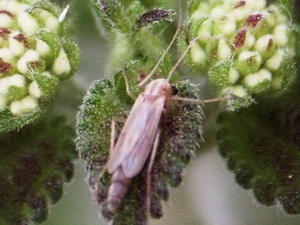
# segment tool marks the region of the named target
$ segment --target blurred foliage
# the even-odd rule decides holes
[[[66,122],[64,118],[59,116],[46,114],[40,121],[21,130],[15,132],[1,133],[0,138],[1,155],[0,164],[0,224],[6,225],[31,224],[31,221],[39,223],[44,221],[48,215],[48,205],[56,203],[61,197],[63,193],[63,184],[70,181],[73,175],[73,165],[72,161],[76,158],[76,153],[73,141],[74,135],[74,131],[71,126],[66,126]]]
[[[279,202],[287,213],[294,214],[300,213],[300,169],[300,154],[299,150],[300,146],[300,104],[300,99],[297,92],[299,85],[297,85],[292,92],[284,97],[266,100],[258,98],[256,104],[246,109],[233,113],[222,113],[219,117],[218,122],[220,126],[218,134],[219,145],[221,154],[228,160],[228,168],[234,172],[236,176],[236,180],[243,188],[252,189],[257,200],[264,205],[273,205]]]

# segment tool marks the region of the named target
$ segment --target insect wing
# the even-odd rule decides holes
[[[165,101],[164,95],[154,100],[145,98],[144,95],[140,95],[136,101],[129,115],[123,128],[116,144],[113,150],[110,158],[108,162],[108,172],[113,173],[122,163],[123,171],[127,177],[131,177],[135,175],[140,171],[144,164],[151,150],[152,145],[157,129],[164,105]]]
[[[155,106],[148,104],[144,107],[149,109],[148,110],[146,121],[146,125],[143,129],[141,136],[130,153],[125,159],[122,164],[124,174],[128,177],[132,177],[138,174],[142,169],[151,151],[155,136],[157,132],[158,126],[161,116],[164,105],[165,100],[164,96],[155,102]]]

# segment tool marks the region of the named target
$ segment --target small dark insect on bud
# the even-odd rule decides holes
[[[165,10],[157,9],[150,11],[143,14],[142,14],[138,20],[138,25],[139,27],[142,26],[158,21],[163,20],[163,19],[169,21],[171,20],[172,15],[174,15],[174,11],[170,10]]]

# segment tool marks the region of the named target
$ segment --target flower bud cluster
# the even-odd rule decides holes
[[[38,1],[4,0],[0,0],[0,113],[5,111],[15,116],[19,116],[33,112],[39,109],[40,104],[46,101],[54,95],[58,86],[60,81],[71,76],[76,68],[78,63],[78,56],[77,47],[71,42],[61,37],[62,30],[62,26],[59,20],[60,10],[50,2],[46,1]]]
[[[192,20],[190,32],[194,38],[199,37],[197,41],[193,43],[190,53],[190,59],[194,67],[199,69],[203,72],[207,72],[212,83],[223,90],[229,90],[240,97],[258,93],[268,90],[279,91],[283,90],[294,80],[295,74],[295,70],[293,62],[295,40],[292,36],[292,31],[290,22],[288,18],[282,11],[280,7],[271,4],[267,5],[266,0],[208,0],[206,1],[199,1],[199,3],[192,12],[191,19]]]

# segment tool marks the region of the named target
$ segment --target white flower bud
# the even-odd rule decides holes
[[[206,62],[207,57],[206,54],[202,48],[201,48],[199,44],[194,42],[192,45],[192,47],[190,51],[192,61],[198,64],[202,64]]]
[[[50,46],[45,42],[41,40],[37,40],[36,45],[36,49],[35,49],[41,56],[45,56],[49,54],[51,50]]]
[[[223,19],[226,20],[221,22],[223,23],[220,23],[220,32],[221,32],[226,36],[232,35],[236,30],[236,23],[234,18],[230,16],[225,16],[227,17]]]
[[[0,79],[0,94],[7,94],[9,92],[9,88],[12,86],[23,87],[25,86],[26,82],[25,78],[21,75],[19,74],[15,74],[15,75],[8,77],[6,77],[2,79]]]
[[[280,66],[283,60],[283,51],[280,49],[278,49],[272,57],[266,61],[266,67],[271,70],[275,70],[279,69]]]
[[[211,20],[207,20],[203,22],[200,27],[198,31],[197,36],[210,37],[212,34],[212,26],[213,22]]]
[[[246,2],[246,6],[251,8],[255,10],[261,10],[266,7],[266,0],[247,0]]]
[[[6,78],[1,79],[0,82],[0,94],[7,94],[10,86],[11,86],[10,81],[10,79],[6,77]]]
[[[244,82],[246,86],[250,87],[254,87],[259,84],[267,80],[271,81],[272,80],[272,76],[271,72],[265,69],[261,69],[259,72],[252,74],[247,75],[244,79]]]
[[[26,83],[25,77],[19,74],[14,74],[16,75],[13,75],[10,77],[7,78],[10,80],[10,84],[11,86],[24,87]]]
[[[228,75],[229,83],[233,84],[236,83],[236,82],[239,78],[239,74],[237,70],[235,68],[231,67],[229,71],[229,77]]]
[[[11,1],[7,1],[7,9],[6,7],[7,11],[8,11],[16,15],[20,14],[21,13],[30,9],[31,7],[30,5],[24,4],[17,1],[9,0]]]
[[[26,73],[30,71],[30,67],[29,67],[28,63],[37,61],[39,60],[39,56],[38,52],[37,52],[33,50],[28,50],[19,60],[17,63],[17,68],[20,73]]]
[[[51,13],[47,11],[43,10],[39,10],[39,15],[43,20],[45,25],[45,29],[46,29],[52,32],[56,32],[58,30],[59,26],[58,18],[57,18]]]
[[[10,35],[9,42],[9,48],[11,52],[14,56],[19,56],[23,55],[26,50],[26,49],[23,43],[20,42],[15,39],[14,37],[20,34],[19,32],[14,32]]]
[[[7,28],[11,27],[12,23],[12,18],[8,15],[4,13],[0,13],[0,27],[3,28]]]
[[[271,48],[272,47],[274,43],[273,42],[273,35],[267,34],[269,35],[265,35],[261,37],[256,41],[255,46],[255,50],[259,51],[260,52],[264,52]]]
[[[277,22],[275,17],[274,12],[273,13],[270,9],[269,11],[271,11],[266,15],[264,19],[268,25],[268,26],[272,27],[276,25]]]
[[[40,98],[42,95],[42,93],[39,87],[37,82],[35,81],[33,81],[29,86],[29,91],[30,95],[34,96],[36,98]]]
[[[2,60],[9,63],[13,63],[14,61],[14,56],[11,52],[10,49],[6,48],[1,48],[0,51],[0,58],[2,58]]]
[[[207,12],[208,12],[208,11],[210,8],[208,3],[204,2],[201,5],[200,3],[198,10],[194,10],[196,11],[192,14],[191,18],[193,18],[193,20],[197,20],[203,18],[205,16],[207,16],[207,13],[205,14],[203,14],[203,12]]]
[[[48,17],[45,21],[45,28],[50,31],[53,32],[57,31],[59,27],[58,19],[56,17],[52,16]]]
[[[256,41],[254,36],[248,32],[247,32],[244,45],[244,48],[250,48],[255,44],[255,40]]]
[[[33,97],[31,96],[27,96],[27,97],[19,101],[13,101],[10,106],[10,109],[12,113],[16,115],[20,115],[25,113],[29,113],[33,111],[38,108],[38,104],[37,100]]]
[[[42,73],[43,76],[51,78],[52,77],[54,76],[50,73],[51,72],[46,71]]]
[[[219,40],[217,54],[218,59],[220,59],[220,60],[228,58],[232,53],[231,49],[230,47],[224,39],[220,39],[222,40]]]
[[[213,8],[210,14],[210,16],[216,19],[220,19],[222,17],[227,13],[228,9],[227,9],[222,5],[223,6],[218,6]]]
[[[235,96],[243,98],[244,97],[248,95],[246,90],[243,86],[239,85],[235,85],[237,86],[230,86],[225,89],[224,88],[224,93],[228,92],[232,92]]]
[[[69,73],[71,69],[71,66],[69,62],[68,57],[65,52],[63,48],[62,48],[59,53],[58,57],[55,60],[53,66],[53,70],[55,74],[60,75],[65,73]]]
[[[241,52],[238,58],[239,61],[246,61],[252,59],[250,60],[255,60],[257,64],[261,64],[262,60],[261,55],[256,51],[244,51],[242,52]]]
[[[25,34],[30,35],[34,34],[39,28],[39,26],[36,20],[26,12],[22,12],[24,13],[19,14],[17,20],[19,25]]]
[[[235,19],[236,21],[240,21],[246,19],[251,13],[251,9],[247,7],[241,7],[234,9],[231,14]]]
[[[278,46],[282,46],[287,44],[288,42],[287,30],[287,26],[283,24],[282,25],[278,25],[277,28],[276,26],[273,32],[274,37],[274,41]]]

